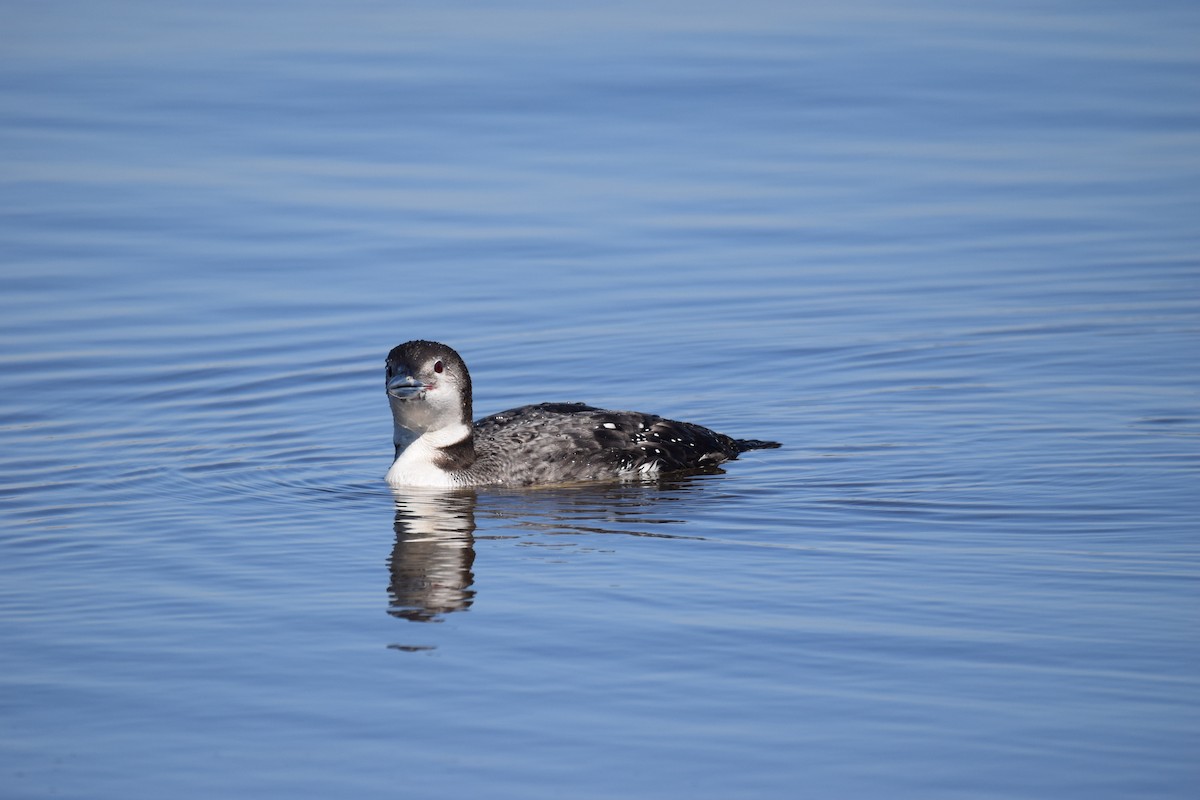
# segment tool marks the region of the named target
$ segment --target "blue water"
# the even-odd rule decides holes
[[[1190,3],[796,3],[447,6],[429,3],[217,3],[8,4],[0,40],[0,795],[6,798],[415,797],[558,798],[1193,798],[1200,781],[1200,12]],[[562,400],[649,411],[785,446],[746,454],[717,475],[544,491],[392,492],[382,480],[393,450],[381,368],[388,348],[411,337],[445,340],[471,365],[479,416],[531,401]]]

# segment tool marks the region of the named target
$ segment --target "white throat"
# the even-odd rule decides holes
[[[386,475],[387,482],[393,486],[451,487],[464,485],[466,478],[438,467],[434,461],[441,448],[460,443],[472,433],[467,424],[458,423],[450,426],[427,432],[414,438],[406,429],[397,428],[395,440],[397,447],[402,448]],[[401,432],[408,433],[407,437],[401,438]]]

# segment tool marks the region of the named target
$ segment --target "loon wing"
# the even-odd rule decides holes
[[[695,424],[674,421],[651,414],[626,411],[610,411],[578,403],[545,403],[508,410],[482,419],[475,423],[477,452],[512,481],[522,483],[575,481],[634,474],[653,474],[710,467],[737,456],[746,449],[742,442]]]

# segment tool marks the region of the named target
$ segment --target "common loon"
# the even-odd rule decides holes
[[[385,478],[392,486],[462,487],[475,486],[529,486],[655,476],[662,473],[706,468],[734,458],[746,450],[780,447],[777,442],[731,438],[698,425],[638,412],[605,410],[578,403],[540,403],[501,412],[472,423],[472,383],[465,363],[456,351],[442,343],[421,340],[407,342],[392,349],[386,360],[386,383],[394,424],[395,459]]]

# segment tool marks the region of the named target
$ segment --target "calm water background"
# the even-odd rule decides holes
[[[647,4],[460,6],[426,3],[6,3],[0,45],[0,795],[4,797],[1021,798],[1196,797],[1200,775],[1200,13],[1194,3]],[[748,454],[723,474],[634,486],[394,497],[382,480],[392,451],[382,361],[391,345],[415,337],[447,340],[469,360],[480,415],[535,400],[578,400],[694,420],[738,436],[778,438],[785,449]]]

